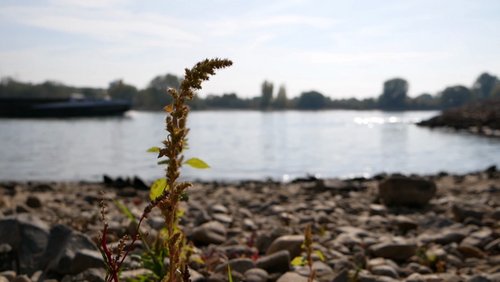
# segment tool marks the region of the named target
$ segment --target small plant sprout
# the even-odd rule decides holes
[[[298,256],[294,258],[291,262],[292,266],[307,266],[309,269],[309,273],[308,282],[313,282],[316,276],[316,272],[313,268],[313,254],[317,255],[321,261],[324,261],[324,256],[322,252],[318,250],[314,251],[313,248],[313,240],[312,227],[310,224],[306,226],[304,233],[304,241],[302,245],[302,249],[304,250],[305,254],[304,256]]]
[[[183,164],[190,165],[195,168],[205,168],[209,166],[199,159],[190,159],[185,162],[182,153],[187,144],[187,135],[189,130],[187,127],[187,120],[189,109],[186,103],[194,98],[194,91],[201,89],[201,83],[209,78],[209,76],[215,74],[215,70],[224,68],[233,65],[231,61],[223,59],[208,59],[196,64],[191,70],[185,69],[185,77],[180,86],[179,91],[172,88],[168,89],[168,92],[172,97],[174,101],[163,109],[168,113],[166,120],[166,130],[168,133],[167,139],[163,141],[164,148],[160,148],[158,158],[167,157],[166,179],[164,189],[162,192],[169,191],[170,196],[160,200],[159,207],[165,219],[167,234],[167,242],[166,246],[169,256],[170,265],[168,275],[162,280],[167,282],[181,281],[181,277],[189,277],[187,266],[187,258],[184,251],[186,245],[184,233],[178,227],[178,215],[179,203],[185,196],[186,190],[192,185],[188,182],[179,182],[180,173],[180,169]]]
[[[122,265],[136,241],[140,236],[139,229],[143,221],[155,206],[159,208],[165,220],[165,238],[163,247],[169,259],[169,267],[161,281],[170,282],[190,281],[188,263],[192,248],[186,241],[186,237],[178,225],[179,213],[179,202],[187,199],[186,191],[192,183],[179,181],[181,165],[187,165],[199,169],[209,168],[208,164],[198,158],[184,159],[183,152],[187,147],[187,135],[189,131],[187,127],[187,120],[189,109],[187,102],[193,99],[196,91],[201,89],[201,83],[209,79],[210,75],[214,75],[216,70],[228,67],[233,64],[229,59],[205,59],[198,63],[191,69],[185,69],[185,76],[178,90],[170,88],[166,91],[173,97],[173,102],[163,108],[167,114],[166,123],[167,138],[163,141],[163,147],[153,147],[147,150],[158,154],[159,164],[166,164],[165,177],[155,181],[150,188],[150,202],[146,207],[137,223],[136,231],[129,238],[125,237],[121,239],[117,250],[109,250],[107,239],[108,225],[105,220],[105,205],[102,203],[102,216],[104,224],[100,245],[101,251],[107,266],[108,272],[106,282],[118,282]]]

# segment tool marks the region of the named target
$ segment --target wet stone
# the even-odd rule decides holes
[[[302,235],[286,235],[278,238],[274,240],[267,250],[266,254],[272,254],[279,251],[286,250],[289,252],[291,257],[294,257],[299,256],[302,250],[302,244],[304,240],[304,236]]]
[[[257,267],[265,270],[269,273],[283,273],[289,270],[290,266],[290,255],[287,250],[283,250],[274,253],[270,255],[264,256],[258,259],[256,263]]]
[[[26,204],[26,205],[31,208],[38,208],[42,207],[42,202],[39,197],[31,195],[27,197]]]
[[[397,272],[393,267],[386,265],[380,265],[373,267],[371,270],[372,274],[386,276],[391,277],[396,279],[400,277],[399,276]]]

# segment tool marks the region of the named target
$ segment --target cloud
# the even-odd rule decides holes
[[[56,3],[70,3],[70,6],[60,6],[53,3],[45,7],[29,7],[17,6],[3,7],[0,11],[0,17],[9,21],[39,28],[71,34],[83,35],[101,42],[148,46],[171,46],[181,47],[202,41],[198,36],[182,27],[182,21],[169,17],[163,17],[153,14],[136,14],[112,8],[112,4],[117,0],[107,0],[105,4],[96,4],[103,9],[95,10],[78,9],[74,7],[88,1],[79,1],[57,0]],[[84,5],[91,6],[99,1],[91,1]]]
[[[59,6],[71,6],[81,8],[103,8],[112,7],[118,4],[121,4],[129,1],[125,0],[49,0],[49,4]]]
[[[251,32],[253,31],[258,32],[263,32],[273,28],[288,27],[286,28],[307,27],[317,29],[327,29],[336,24],[336,21],[330,18],[320,17],[313,17],[291,14],[286,15],[276,15],[258,18],[240,18],[242,17],[234,18],[229,18],[208,23],[213,35],[224,36],[233,35],[238,33]]]

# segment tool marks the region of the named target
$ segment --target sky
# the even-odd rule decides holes
[[[143,89],[154,76],[168,73],[182,75],[184,69],[205,58],[219,57],[232,59],[235,65],[220,72],[204,85],[201,95],[229,93],[234,92],[243,97],[258,96],[264,79],[273,82],[276,89],[283,84],[289,97],[299,96],[302,91],[315,90],[333,98],[363,98],[379,96],[384,80],[397,77],[405,78],[410,84],[409,95],[414,97],[422,93],[435,94],[446,87],[459,84],[470,86],[482,71],[500,76],[500,0],[386,0],[382,1],[362,0],[345,1],[261,0],[248,1],[244,0],[162,0],[133,1],[129,0],[39,0],[35,1],[1,0],[0,8],[0,77],[9,76],[22,81],[39,82],[50,80],[77,86],[107,87],[111,81],[119,79]]]

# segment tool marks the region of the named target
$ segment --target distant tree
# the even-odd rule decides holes
[[[500,80],[495,76],[491,75],[487,73],[482,73],[476,80],[474,84],[473,83],[472,91],[475,96],[480,99],[491,97],[493,95],[491,95],[496,86],[496,85],[500,84]]]
[[[310,92],[305,92],[301,93],[300,97],[298,98],[297,105],[296,105],[298,109],[311,110],[316,110],[324,108],[327,104],[327,100],[324,95],[316,91],[308,91]]]
[[[413,109],[431,109],[438,108],[439,104],[439,99],[436,99],[435,97],[428,93],[423,93],[413,99],[412,100],[411,98],[409,103]]]
[[[271,82],[265,81],[262,83],[261,90],[261,99],[260,108],[264,110],[268,109],[271,105],[271,104],[273,97],[273,85]]]
[[[496,85],[491,94],[491,97],[498,98],[500,98],[500,83]]]
[[[396,78],[385,81],[383,87],[383,93],[379,97],[379,106],[383,109],[402,109],[405,107],[405,103],[407,98],[407,94],[409,86],[408,82],[406,80],[399,78]]]
[[[458,85],[456,86],[448,87],[443,91],[440,94],[441,105],[446,108],[455,107],[460,106],[472,100],[473,95],[470,89],[464,86]]]
[[[107,94],[113,99],[120,99],[132,102],[136,97],[138,93],[138,90],[134,86],[124,83],[123,80],[119,79],[114,81],[110,83],[108,88],[107,90]]]
[[[279,109],[283,109],[287,108],[288,102],[287,96],[286,89],[284,85],[281,85],[279,89],[275,100],[274,101],[274,108]]]
[[[89,98],[102,99],[106,97],[107,91],[106,89],[96,88],[87,87],[83,87],[83,88],[76,89],[74,92],[80,93]]]
[[[148,86],[148,88],[153,88],[160,91],[166,92],[167,88],[173,88],[178,89],[180,85],[181,79],[175,75],[171,74],[167,74],[165,75],[161,75],[157,76],[151,80]]]
[[[167,94],[166,90],[169,88],[174,88],[178,89],[180,85],[180,78],[174,75],[170,74],[165,75],[157,76],[151,80],[147,88],[140,91],[137,97],[136,102],[136,107],[142,109],[155,110],[159,110],[172,101],[172,98]]]
[[[248,104],[245,100],[241,99],[234,93],[230,93],[228,94],[224,94],[221,96],[210,95],[206,98],[204,102],[207,108],[222,109],[226,108],[233,109],[240,109],[249,108]]]

